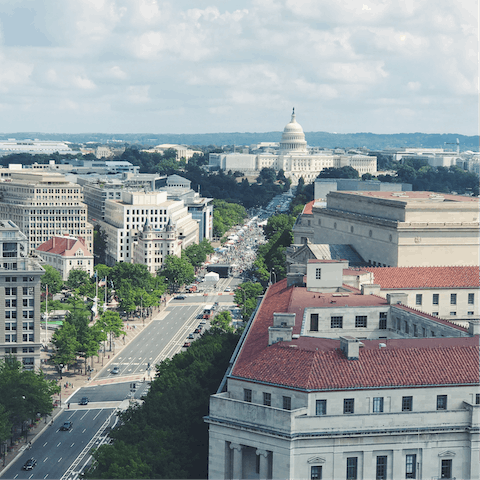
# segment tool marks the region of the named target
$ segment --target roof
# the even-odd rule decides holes
[[[315,202],[315,200],[313,200],[305,205],[303,210],[302,213],[303,214],[313,214],[312,209]]]
[[[413,338],[381,340],[363,340],[358,360],[348,360],[340,350],[340,340],[305,336],[301,336],[289,342],[281,342],[268,346],[268,327],[273,325],[273,314],[277,312],[296,313],[296,319],[293,334],[300,334],[304,309],[315,307],[340,307],[381,306],[390,307],[385,299],[374,295],[362,295],[354,288],[345,296],[338,296],[333,293],[308,292],[304,287],[287,287],[287,280],[282,280],[269,287],[249,330],[235,362],[230,377],[306,390],[325,390],[448,385],[479,385],[479,337],[425,338]],[[387,348],[379,348],[380,343],[386,344]],[[427,316],[432,320],[439,321],[436,317]],[[393,307],[404,308],[401,304]],[[416,314],[425,315],[421,311]]]
[[[55,236],[38,246],[35,250],[42,252],[64,256],[68,256],[73,254],[73,250],[78,251],[76,250],[80,249],[88,255],[91,255],[87,248],[85,244],[85,240],[81,237],[75,238],[76,237]]]
[[[408,203],[414,201],[433,201],[437,203],[441,200],[448,202],[455,202],[478,203],[478,197],[474,197],[451,194],[426,191],[336,191],[335,194],[350,194],[359,196],[401,201]]]
[[[380,285],[382,289],[400,289],[439,288],[476,288],[480,287],[480,270],[479,266],[449,266],[445,267],[435,266],[430,267],[365,267],[362,269],[373,273],[374,277],[374,283]]]

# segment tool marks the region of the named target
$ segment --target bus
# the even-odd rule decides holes
[[[203,314],[203,318],[205,319],[209,319],[212,313],[213,309],[213,305],[206,305],[204,308]]]

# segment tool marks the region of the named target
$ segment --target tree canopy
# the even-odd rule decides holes
[[[244,282],[235,290],[234,299],[236,303],[242,307],[242,315],[244,320],[248,320],[255,309],[257,304],[257,297],[263,294],[264,288],[260,283]]]
[[[165,279],[165,283],[169,286],[170,290],[177,291],[180,286],[193,282],[195,278],[194,269],[192,265],[187,258],[170,255],[165,258],[163,269],[161,271],[161,276]]]
[[[243,206],[233,203],[229,203],[223,200],[214,200],[213,203],[214,207],[213,218],[213,226],[214,236],[221,237],[233,226],[242,223],[244,218],[247,216],[245,208]]]
[[[41,278],[41,284],[43,289],[48,284],[48,291],[51,296],[57,293],[62,289],[63,285],[63,281],[61,276],[59,272],[53,267],[47,264],[43,266],[45,272]]]

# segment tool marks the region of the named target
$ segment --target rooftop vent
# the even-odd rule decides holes
[[[379,343],[379,347],[380,349],[385,348],[386,348],[387,345],[384,343]]]

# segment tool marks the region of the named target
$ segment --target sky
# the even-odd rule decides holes
[[[0,2],[0,132],[109,133],[193,133],[281,131],[289,121],[293,106],[304,131],[395,133],[441,133],[478,134],[478,4],[477,0],[222,0],[8,0]]]

